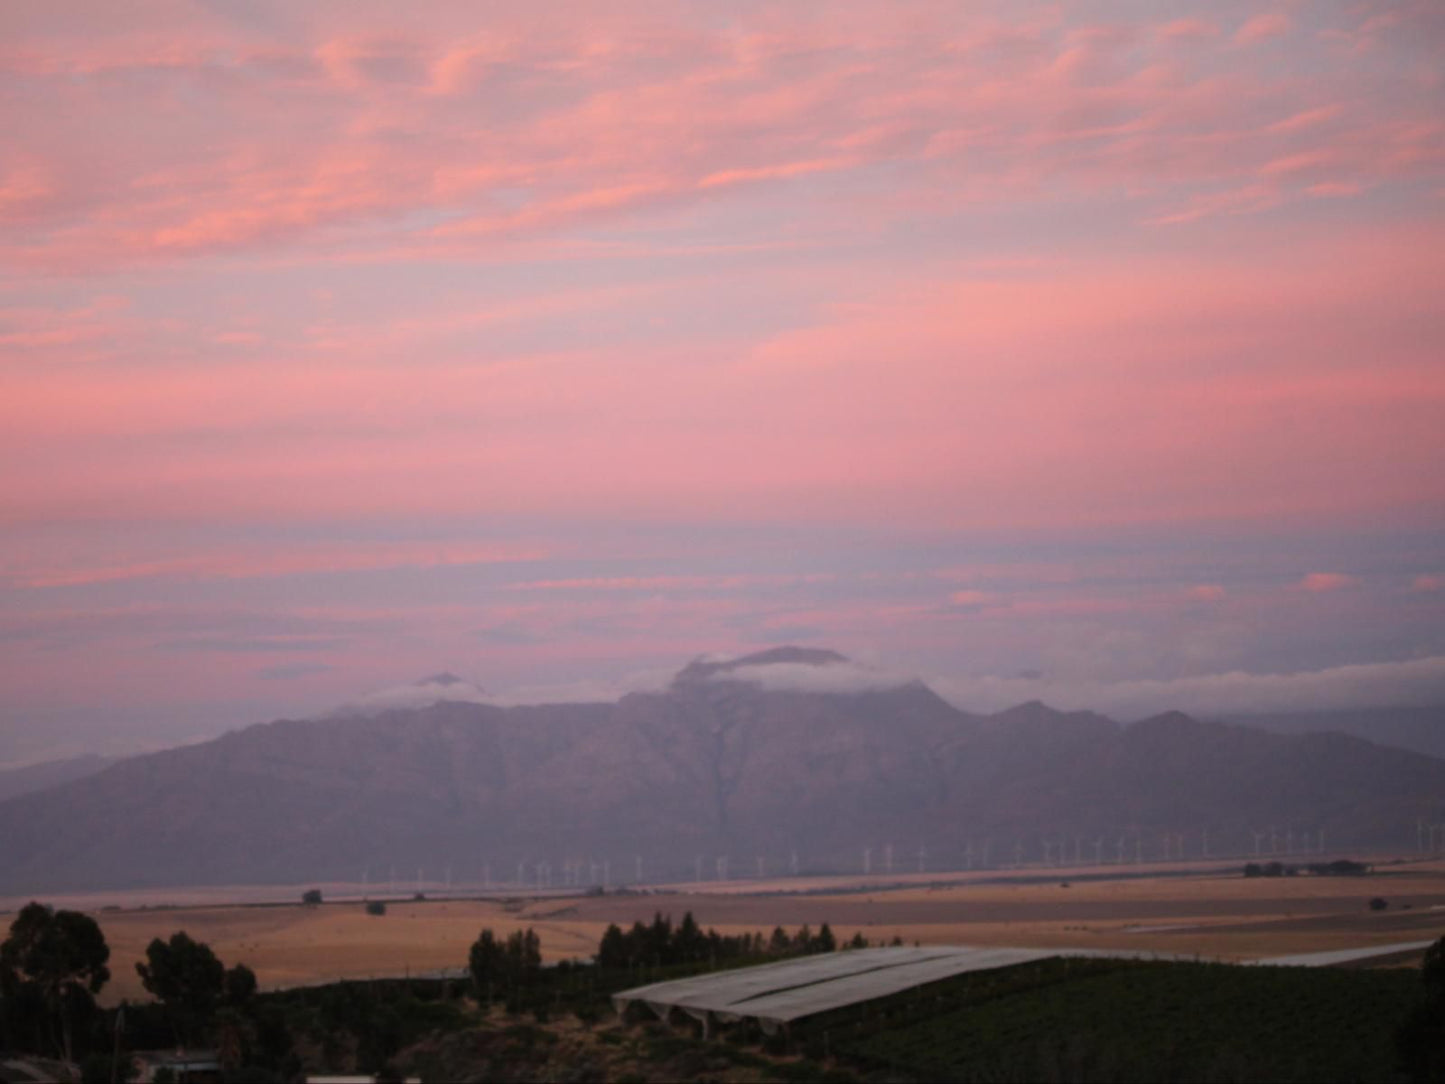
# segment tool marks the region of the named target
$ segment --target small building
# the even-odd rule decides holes
[[[151,1084],[164,1069],[169,1071],[169,1078],[180,1084],[204,1084],[208,1082],[219,1082],[222,1078],[222,1066],[217,1052],[212,1050],[139,1051],[132,1056],[137,1070],[137,1079],[144,1084]]]

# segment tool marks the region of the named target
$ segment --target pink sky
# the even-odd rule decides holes
[[[0,19],[0,603],[0,762],[90,740],[151,741],[319,706],[445,666],[496,689],[579,682],[612,689],[702,652],[808,639],[969,688],[1028,672],[1088,690],[1129,682],[1190,682],[1236,673],[1317,675],[1346,666],[1409,665],[1403,698],[1445,696],[1445,317],[1445,9],[1420,3],[766,3],[497,4],[206,3],[6,3]]]

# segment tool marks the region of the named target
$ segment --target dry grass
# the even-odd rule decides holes
[[[106,1001],[145,996],[134,968],[153,937],[167,938],[178,929],[209,945],[228,966],[243,962],[255,971],[263,988],[276,988],[349,978],[426,973],[465,967],[469,947],[484,926],[504,935],[532,924],[542,937],[544,958],[551,960],[591,955],[605,926],[582,922],[564,924],[526,919],[492,901],[441,901],[423,903],[390,903],[384,916],[368,916],[360,903],[270,906],[210,907],[103,913],[96,916],[111,947],[113,979],[104,992]]]

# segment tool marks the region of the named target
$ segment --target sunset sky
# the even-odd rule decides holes
[[[8,2],[0,13],[0,764],[82,749],[133,749],[326,707],[447,668],[508,699],[594,696],[650,685],[697,654],[807,643],[925,678],[963,707],[984,710],[1031,698],[1137,716],[1175,705],[1195,712],[1445,701],[1445,12],[1438,0],[1371,3],[956,2],[390,3]]]

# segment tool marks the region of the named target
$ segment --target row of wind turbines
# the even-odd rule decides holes
[[[1047,868],[1087,865],[1118,865],[1241,857],[1239,850],[1218,853],[1212,846],[1208,827],[1196,833],[1166,832],[1157,834],[1132,831],[1113,836],[1040,836],[1035,847],[1021,838],[996,848],[993,838],[965,839],[961,854],[961,870]],[[615,883],[611,858],[552,861],[518,861],[511,876],[493,877],[490,863],[481,868],[481,887],[485,890],[612,888]],[[757,855],[749,868],[734,868],[730,855],[694,856],[692,883],[787,875],[798,876],[803,867],[796,849],[780,862]],[[1252,847],[1244,857],[1277,858],[1325,854],[1327,839],[1324,829],[1296,831],[1293,826],[1251,829]],[[923,844],[909,852],[888,843],[861,846],[858,870],[866,876],[929,871],[929,852]],[[1445,853],[1445,824],[1420,819],[1416,827],[1416,852],[1422,854]],[[426,881],[424,868],[417,868],[413,890],[453,888],[452,867],[446,867],[441,882]],[[647,884],[644,857],[636,854],[621,880],[634,885]],[[408,889],[392,865],[387,883],[391,895]],[[369,869],[363,872],[363,887],[373,887]]]

